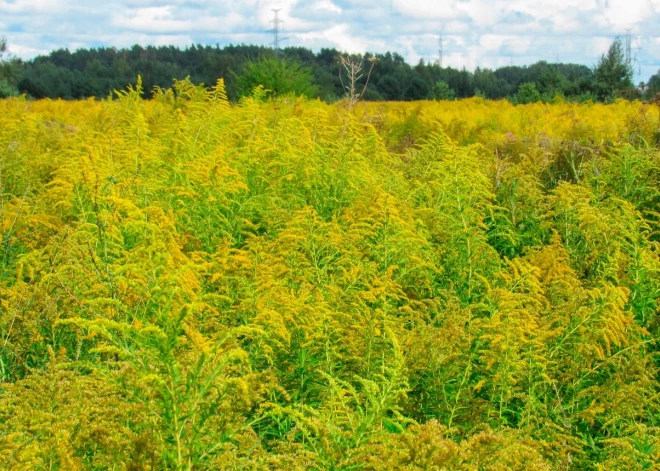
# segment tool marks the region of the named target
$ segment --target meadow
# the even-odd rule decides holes
[[[234,106],[228,102],[222,80],[210,90],[181,80],[144,101],[140,84],[103,101],[3,100],[0,108],[0,470],[631,470],[660,469],[659,297],[660,293],[660,107],[636,102],[519,105],[476,98],[457,101],[401,103],[359,103],[356,108],[295,98],[266,99],[261,88]]]

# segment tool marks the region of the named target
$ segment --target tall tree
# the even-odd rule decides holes
[[[633,88],[632,78],[633,74],[631,64],[626,60],[621,39],[618,36],[611,45],[607,53],[601,56],[599,62],[594,71],[594,87],[598,98],[604,101],[611,101],[618,95],[625,90],[629,90]]]
[[[12,96],[18,95],[17,82],[19,73],[17,68],[21,65],[18,60],[11,56],[6,55],[7,51],[7,40],[3,36],[0,40],[0,98],[6,98]]]

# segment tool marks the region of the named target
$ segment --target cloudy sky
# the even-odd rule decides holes
[[[268,33],[273,8],[279,8],[286,40],[283,45],[304,46],[317,50],[323,47],[333,47],[352,52],[398,52],[411,63],[438,59],[438,35],[443,34],[444,64],[456,67],[495,67],[508,64],[528,64],[539,60],[573,62],[594,65],[616,35],[624,35],[630,30],[633,52],[636,56],[635,81],[645,80],[660,69],[660,0],[273,0],[0,0],[0,35],[6,36],[15,55],[26,59],[56,49],[106,46],[127,47],[135,44],[176,45],[184,47],[193,43],[226,45],[232,43],[269,44],[272,40]]]

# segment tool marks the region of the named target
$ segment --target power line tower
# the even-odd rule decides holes
[[[442,32],[439,37],[439,47],[438,52],[439,56],[438,63],[441,68],[443,67],[443,37]]]
[[[279,17],[279,13],[280,9],[272,9],[274,16],[270,23],[273,24],[273,29],[269,30],[273,35],[273,39],[272,46],[277,56],[281,53],[280,48],[280,42],[289,38],[284,37],[280,37],[280,25],[284,22]]]
[[[632,58],[632,45],[631,30],[627,28],[626,32],[625,41],[625,60],[627,65],[631,65],[633,59]]]
[[[637,64],[637,69],[638,78],[642,79],[641,78],[641,63],[640,59],[641,55],[641,42],[638,37],[636,40],[637,44],[635,48],[635,52],[633,58],[633,67],[634,69],[634,64]]]

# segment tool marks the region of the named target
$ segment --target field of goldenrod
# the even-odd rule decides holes
[[[235,106],[227,102],[222,82],[209,91],[184,81],[144,102],[132,88],[110,101],[1,101],[0,111],[0,470],[627,470],[660,469],[659,313],[660,279],[660,164],[658,107],[621,101],[612,105],[555,103],[520,106],[477,99],[449,102],[359,104],[350,114],[342,105],[292,99],[264,102],[261,92]]]

